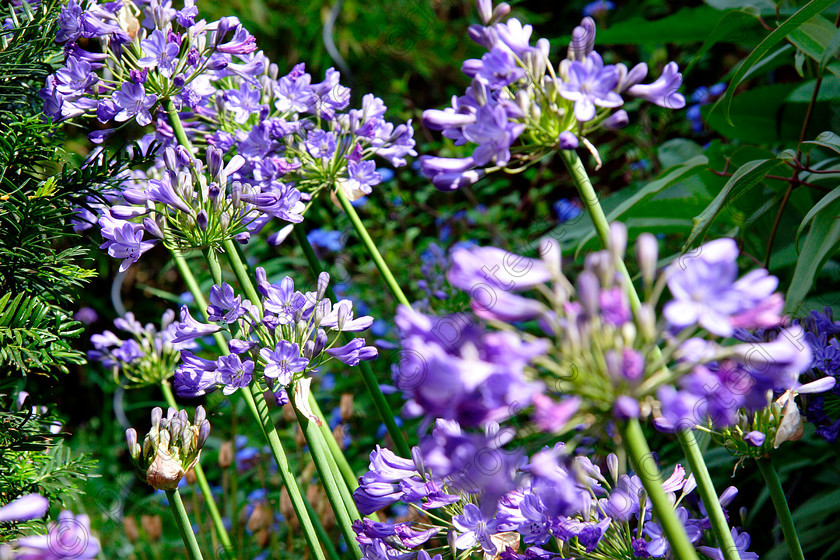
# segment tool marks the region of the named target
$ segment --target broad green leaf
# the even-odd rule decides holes
[[[837,28],[826,18],[821,15],[817,15],[804,23],[797,29],[790,33],[788,40],[796,46],[798,50],[819,63],[819,75],[827,68],[836,75],[840,70],[840,63],[830,64],[840,44],[840,35]]]
[[[686,75],[690,74],[692,69],[712,47],[721,42],[726,41],[740,43],[747,39],[751,32],[756,33],[760,28],[755,13],[749,13],[754,10],[726,10],[723,15],[709,34],[683,71]]]
[[[802,119],[806,110],[806,104],[802,103],[800,108],[785,106],[786,99],[799,84],[791,83],[789,84],[777,84],[749,89],[736,96],[732,105],[732,116],[735,120],[735,124],[728,120],[722,111],[713,109],[716,106],[706,105],[701,110],[709,127],[728,139],[737,139],[747,143],[765,145],[769,143],[786,141],[795,142],[799,139]],[[783,113],[785,118],[779,119]],[[795,113],[799,111],[801,115]]]
[[[717,196],[693,221],[693,228],[683,248],[684,251],[692,247],[694,242],[703,236],[710,225],[726,204],[730,204],[760,182],[775,169],[783,164],[776,158],[762,160],[756,160],[743,165],[735,172]]]
[[[835,57],[840,49],[840,29],[835,28],[833,37],[826,46],[820,59],[819,60],[818,75],[822,75],[831,61],[831,59]]]
[[[801,144],[803,144],[802,148],[803,152],[808,153],[814,147],[821,147],[840,153],[840,136],[833,132],[829,131],[821,132],[813,141],[806,141]]]
[[[813,220],[813,224],[804,242],[786,297],[786,313],[792,314],[797,312],[805,298],[810,291],[816,278],[829,258],[840,248],[840,200],[835,200],[830,204],[824,207]]]
[[[826,102],[837,101],[840,97],[840,77],[832,75],[827,75],[823,78],[817,98],[817,102]],[[786,101],[794,103],[809,103],[812,97],[817,81],[814,79],[803,82],[793,90],[787,97]]]
[[[771,51],[773,47],[810,19],[828,7],[834,4],[835,0],[812,0],[783,23],[762,41],[740,65],[732,79],[722,100],[726,119],[732,124],[730,112],[733,97],[736,90],[752,67]]]
[[[671,186],[683,181],[686,177],[696,173],[697,168],[705,168],[708,164],[708,158],[703,155],[696,155],[681,165],[668,169],[664,175],[648,184],[623,201],[606,214],[609,222],[617,220],[629,209],[645,200],[649,199]],[[578,246],[578,251],[591,239],[595,236],[595,232],[591,231],[583,237]],[[672,226],[676,223],[669,222],[668,226]]]
[[[815,216],[827,206],[840,197],[840,186],[827,194],[806,214],[797,230],[795,241],[797,248],[798,246],[800,237],[802,233]]]
[[[601,45],[632,44],[681,44],[702,43],[708,39],[726,13],[707,6],[699,6],[692,8],[683,8],[671,15],[652,21],[639,16],[615,23],[606,29],[599,29],[596,36],[596,44]],[[744,36],[743,29],[732,28],[729,35],[740,39]],[[569,35],[558,40],[558,44],[569,44]]]

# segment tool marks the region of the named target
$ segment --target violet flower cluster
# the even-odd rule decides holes
[[[193,318],[187,306],[181,308],[180,322],[176,326],[175,342],[190,341],[225,330],[232,336],[227,343],[228,353],[214,360],[204,359],[187,350],[181,351],[181,362],[175,372],[174,386],[178,396],[196,397],[218,388],[228,395],[255,382],[265,385],[273,391],[278,406],[288,402],[287,387],[333,358],[352,367],[361,361],[374,359],[379,353],[375,347],[366,345],[365,338],[357,337],[342,345],[337,345],[341,333],[353,333],[365,330],[373,324],[373,318],[369,316],[354,317],[352,301],[344,299],[334,303],[325,296],[330,276],[324,272],[319,276],[316,290],[304,293],[295,290],[293,279],[286,277],[279,283],[269,283],[264,269],[256,268],[257,289],[262,299],[255,303],[237,294],[226,282],[211,288],[207,313],[211,323],[203,323]]]
[[[542,450],[528,458],[516,451],[474,446],[477,440],[455,430],[456,423],[440,419],[432,437],[450,440],[446,456],[424,444],[412,449],[412,459],[400,458],[385,448],[372,451],[368,474],[361,476],[354,498],[361,513],[368,514],[401,501],[416,510],[415,521],[377,522],[364,519],[353,524],[366,559],[397,558],[410,559],[470,557],[475,554],[509,560],[577,558],[665,558],[671,550],[638,476],[621,471],[616,454],[606,456],[607,477],[587,456],[568,456],[563,442]],[[711,534],[711,524],[702,501],[694,494],[695,480],[678,464],[662,486],[695,547],[710,559],[723,557]],[[750,536],[732,529],[741,558],[756,560],[759,556],[748,551]],[[725,508],[737,496],[737,489],[730,487],[719,498]],[[500,477],[510,480],[507,490],[499,495],[492,479]],[[487,432],[496,437],[505,432],[490,422]],[[459,469],[450,470],[454,462],[460,462]]]
[[[475,146],[470,157],[454,158],[425,156],[421,158],[422,171],[439,190],[449,191],[473,184],[490,172],[503,168],[510,172],[515,172],[558,150],[573,150],[583,143],[600,163],[597,150],[586,137],[601,128],[616,129],[629,123],[623,96],[637,97],[670,109],[679,109],[685,106],[685,97],[677,92],[683,80],[675,62],[667,63],[658,79],[648,84],[641,83],[648,74],[648,66],[641,62],[629,70],[624,64],[607,65],[593,49],[596,29],[594,20],[588,16],[573,31],[567,57],[555,68],[549,59],[549,40],[541,38],[531,45],[532,27],[514,18],[501,21],[510,11],[510,6],[504,2],[493,8],[490,0],[478,0],[478,12],[483,25],[472,25],[469,30],[470,38],[489,51],[479,59],[470,59],[463,62],[462,71],[473,81],[462,97],[453,96],[452,107],[442,110],[431,109],[424,112],[423,121],[428,128],[439,131],[458,146],[469,144]]]
[[[89,360],[99,361],[107,368],[111,369],[116,382],[125,387],[138,387],[148,385],[156,385],[172,376],[175,368],[180,359],[180,350],[196,348],[195,341],[175,342],[176,333],[175,312],[168,309],[162,316],[159,329],[150,323],[143,325],[137,321],[132,311],[114,321],[114,326],[121,331],[130,335],[128,339],[122,339],[110,330],[90,336],[93,349],[86,354]]]
[[[109,254],[122,260],[123,271],[162,238],[169,248],[214,247],[231,238],[244,243],[274,218],[290,223],[268,239],[275,244],[283,241],[317,193],[326,188],[340,189],[351,201],[367,194],[382,179],[372,158],[377,155],[395,166],[405,165],[407,156],[415,156],[412,123],[395,125],[383,119],[386,107],[375,95],[364,95],[360,109],[349,109],[350,90],[339,83],[339,72],[329,68],[323,81],[316,84],[300,63],[282,78],[235,17],[208,23],[200,18],[192,0],[176,11],[168,1],[153,0],[139,5],[127,0],[102,4],[73,0],[62,9],[56,40],[65,44],[65,66],[49,77],[43,92],[48,117],[63,121],[94,118],[103,125],[154,125],[154,130],[138,142],[147,151],[165,149],[152,170],[128,173],[120,198],[109,197],[109,208],[103,208],[98,222]],[[91,141],[102,142],[115,128],[91,132]],[[194,148],[205,151],[204,163],[197,160]],[[84,49],[97,43],[102,51]]]

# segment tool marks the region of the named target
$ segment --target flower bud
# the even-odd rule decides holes
[[[643,233],[637,238],[636,249],[636,255],[643,281],[646,286],[651,286],[654,281],[658,259],[658,242],[655,236],[649,233]]]
[[[203,232],[207,232],[208,222],[208,217],[206,211],[203,209],[198,212],[196,218],[196,222],[199,229]]]
[[[609,241],[611,246],[609,247],[613,257],[617,261],[623,260],[627,244],[628,235],[626,226],[620,222],[614,222],[610,224]]]
[[[163,239],[164,236],[162,231],[156,221],[147,216],[143,218],[143,226],[146,232],[153,236],[158,238]]]

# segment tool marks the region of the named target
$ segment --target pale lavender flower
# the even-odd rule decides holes
[[[115,117],[115,121],[122,122],[135,118],[138,125],[145,126],[151,123],[152,119],[149,110],[157,101],[157,96],[153,94],[146,95],[145,90],[143,85],[130,82],[124,82],[121,87],[120,91],[115,91],[112,95],[113,102],[120,110]]]
[[[478,145],[472,154],[477,166],[483,166],[493,161],[498,165],[503,166],[507,164],[511,157],[510,148],[513,143],[525,129],[525,124],[509,122],[506,110],[500,105],[483,105],[476,111],[476,122],[465,126],[463,130],[464,138]]]
[[[267,378],[275,379],[283,386],[288,385],[291,381],[292,373],[302,372],[310,362],[300,355],[300,348],[298,344],[282,340],[277,343],[274,350],[267,348],[260,349],[260,356],[269,363],[265,368],[264,373]]]
[[[141,43],[142,50],[146,55],[138,60],[138,64],[145,68],[157,68],[161,75],[167,77],[171,77],[177,61],[180,48],[176,42],[169,40],[162,30],[156,29]]]
[[[101,550],[99,540],[91,533],[89,516],[81,514],[75,517],[71,512],[65,510],[60,513],[56,522],[50,524],[46,535],[37,535],[19,538],[16,542],[17,548],[15,560],[91,560],[97,557]]]
[[[662,74],[657,80],[650,84],[638,84],[631,87],[627,90],[627,94],[641,98],[666,108],[675,109],[682,109],[685,105],[685,97],[677,91],[682,82],[682,76],[679,71],[678,65],[674,62],[669,62],[665,67]]]
[[[43,517],[47,512],[49,505],[49,500],[38,494],[32,493],[21,497],[0,508],[0,523],[19,522],[27,521]]]
[[[571,61],[568,68],[569,78],[568,82],[562,82],[559,86],[560,95],[569,100],[575,102],[575,116],[578,121],[585,122],[592,120],[596,114],[596,107],[616,108],[622,105],[623,101],[620,95],[614,91],[618,83],[619,77],[619,72],[615,65],[604,66],[601,56],[595,52],[590,52],[583,62],[577,60]]]
[[[254,362],[250,360],[242,361],[236,353],[231,355],[219,357],[217,362],[218,366],[217,370],[219,377],[219,381],[224,385],[223,392],[224,395],[230,395],[240,388],[247,387],[251,381],[254,368]]]

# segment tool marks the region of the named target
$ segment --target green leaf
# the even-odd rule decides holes
[[[813,225],[808,233],[794,271],[790,286],[786,295],[786,313],[792,314],[797,312],[813,285],[816,278],[829,258],[833,255],[840,246],[840,200],[835,200],[821,209],[813,221]]]
[[[819,60],[818,75],[822,75],[832,58],[835,57],[840,49],[840,29],[835,28],[833,36],[825,48],[824,52]]]
[[[646,185],[607,213],[607,218],[609,222],[617,220],[633,206],[651,198],[666,189],[682,181],[687,177],[696,173],[697,168],[705,168],[708,164],[708,158],[704,155],[697,155],[684,163],[669,169],[659,178]],[[596,235],[593,229],[580,240],[578,247],[578,251],[591,239]],[[677,222],[670,221],[665,225],[674,226]]]
[[[813,141],[806,141],[802,143],[802,150],[804,153],[808,153],[815,147],[821,147],[840,153],[840,136],[833,132],[829,131],[821,132]]]
[[[732,115],[738,124],[733,124],[721,110],[715,110],[716,106],[704,106],[701,110],[709,127],[728,139],[736,139],[753,144],[762,145],[773,142],[790,141],[798,141],[802,122],[799,112],[803,118],[806,108],[804,103],[791,106],[786,105],[786,100],[793,90],[797,88],[798,84],[790,83],[788,84],[777,84],[749,89],[736,96],[732,105]]]
[[[715,218],[725,205],[733,202],[764,179],[770,172],[783,164],[776,158],[761,160],[756,160],[743,165],[736,171],[713,201],[693,220],[693,228],[682,250],[688,250],[698,238],[702,237]]]
[[[822,198],[818,203],[813,206],[803,219],[797,230],[795,241],[796,246],[798,247],[800,237],[802,233],[808,225],[814,218],[816,215],[840,196],[840,187],[833,190]]]
[[[840,69],[840,64],[829,64],[840,44],[840,35],[837,28],[827,19],[821,15],[816,15],[789,34],[788,39],[798,50],[819,63],[819,71],[818,75],[822,75],[826,68],[835,73]]]
[[[811,0],[763,40],[741,64],[732,79],[722,100],[726,119],[732,124],[730,113],[732,101],[735,91],[742,82],[749,70],[767,54],[776,45],[814,16],[833,4],[836,0]]]

